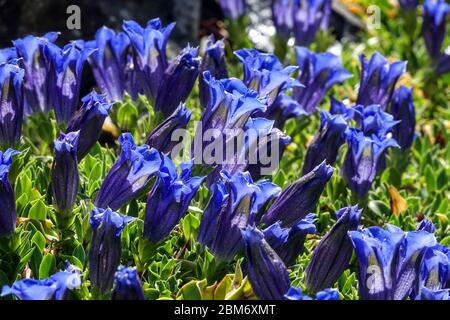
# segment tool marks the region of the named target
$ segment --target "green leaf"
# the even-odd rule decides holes
[[[56,261],[54,256],[50,254],[44,256],[41,262],[39,269],[39,279],[43,279],[48,277],[52,274],[54,269],[56,265]]]
[[[36,232],[33,237],[31,241],[36,245],[40,252],[42,252],[43,251],[45,247],[46,241],[45,237],[43,236],[41,232],[37,231]]]
[[[40,200],[38,200],[31,208],[29,212],[28,217],[31,219],[41,220],[45,220],[47,217],[47,208],[44,203]]]
[[[432,168],[428,163],[425,168],[425,178],[427,190],[430,194],[431,193],[437,189],[437,185],[436,178],[434,172]]]

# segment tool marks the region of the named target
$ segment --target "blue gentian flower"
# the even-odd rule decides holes
[[[405,233],[400,229],[389,224],[385,230],[379,227],[372,227],[356,231],[350,231],[349,235],[354,246],[359,266],[358,280],[359,284],[359,298],[363,300],[389,300],[393,299],[397,300],[404,299],[412,292],[414,283],[418,280],[420,267],[425,251],[429,248],[435,246],[436,240],[433,234],[422,230]]]
[[[331,0],[295,0],[294,13],[294,33],[297,45],[304,46],[309,46],[314,40],[317,33],[320,29],[326,30],[328,28],[331,11]]]
[[[141,193],[149,184],[152,177],[159,169],[161,162],[161,158],[158,151],[146,145],[136,146],[131,133],[124,133],[119,137],[119,141],[122,147],[121,153],[119,158],[114,164],[105,178],[98,193],[95,205],[101,208],[109,208],[116,210]]]
[[[437,68],[437,74],[440,75],[450,72],[450,55],[448,54],[442,54],[437,63],[436,70]]]
[[[0,63],[10,63],[11,60],[17,60],[17,52],[15,47],[9,47],[11,48],[6,48],[0,49]]]
[[[181,103],[178,107],[173,114],[168,117],[155,128],[152,131],[149,135],[146,140],[146,144],[153,148],[154,148],[165,154],[170,154],[172,150],[178,143],[178,141],[172,141],[172,135],[176,130],[181,129],[186,129],[187,125],[190,120],[191,116],[191,110],[187,109],[185,104]]]
[[[64,217],[70,216],[75,203],[79,186],[79,176],[77,154],[77,147],[81,132],[77,131],[66,134],[62,133],[54,143],[54,156],[52,168],[52,188],[56,210]]]
[[[353,193],[359,197],[362,197],[366,195],[379,172],[382,169],[384,157],[386,150],[391,147],[398,147],[397,143],[394,139],[386,137],[378,137],[375,135],[369,136],[365,136],[363,132],[350,127],[347,139],[349,147],[347,151],[344,163],[343,173]]]
[[[299,81],[306,87],[300,87],[294,88],[294,98],[298,103],[302,105],[305,110],[309,114],[315,112],[323,98],[327,90],[336,84],[341,83],[353,76],[344,69],[340,58],[331,53],[313,53],[304,47],[296,47],[296,56],[299,69]]]
[[[420,296],[416,299],[423,300],[450,300],[450,290],[448,289],[436,290],[436,291],[425,288],[422,289]]]
[[[130,89],[132,77],[132,70],[129,65],[131,58],[129,51],[130,45],[130,38],[123,32],[116,33],[113,29],[105,27],[98,29],[95,36],[95,40],[84,43],[86,47],[98,49],[90,55],[88,60],[92,70],[95,79],[102,92],[107,96],[108,101],[112,102],[121,101],[126,91],[131,91],[130,94],[135,91]]]
[[[174,60],[173,59],[163,73],[160,84],[158,88],[154,106],[155,111],[161,111],[166,116],[171,115],[181,102],[185,101],[189,95],[193,87],[199,71],[200,59],[198,55],[198,48],[192,48],[187,45]]]
[[[423,289],[438,290],[446,288],[446,284],[450,274],[450,261],[446,253],[448,249],[440,245],[437,245],[433,247],[427,248],[424,253],[423,258],[420,264],[418,279],[416,279],[416,285],[415,292],[411,295],[414,297],[416,291],[420,294]]]
[[[8,175],[12,162],[12,157],[20,152],[12,149],[9,149],[4,152],[0,152],[0,203],[2,204],[0,207],[0,237],[13,235],[16,224],[16,216],[15,197],[13,189],[10,182],[9,183]]]
[[[276,29],[277,35],[285,39],[289,38],[294,26],[294,10],[295,0],[273,0],[271,5],[272,13],[272,18],[274,25]]]
[[[180,164],[181,172],[178,176],[176,167],[169,157],[164,156],[159,171],[159,175],[148,197],[145,214],[144,232],[143,236],[153,244],[157,244],[163,241],[170,233],[187,211],[190,202],[195,195],[200,186],[203,181],[204,177],[192,177],[192,163],[184,163]]]
[[[332,96],[330,94],[330,111],[329,109],[330,114],[337,115],[342,115],[343,117],[346,121],[348,123],[354,118],[355,114],[355,109],[352,107],[347,107],[343,102],[338,100]]]
[[[379,105],[374,105],[364,106],[358,105],[354,107],[354,114],[353,118],[357,124],[358,129],[364,132],[365,136],[375,135],[381,138],[386,136],[389,132],[393,131],[393,128],[400,123],[400,120],[394,119],[393,115],[383,111],[382,107]]]
[[[227,64],[226,64],[224,39],[216,40],[212,33],[207,39],[206,47],[204,55],[199,68],[199,90],[200,104],[204,109],[209,99],[208,94],[209,94],[209,90],[207,82],[203,78],[203,73],[208,70],[214,78],[218,80],[228,78]]]
[[[286,300],[314,300],[311,297],[304,294],[303,293],[302,289],[298,287],[291,287],[285,295]],[[329,289],[331,288],[320,291],[316,293],[316,298],[315,300],[339,300],[339,294],[337,290],[335,289]]]
[[[175,25],[176,24],[172,23],[165,27],[163,27],[159,18],[150,20],[144,28],[134,21],[125,21],[123,24],[123,30],[128,35],[133,51],[133,66],[134,64],[133,78],[130,85],[133,90],[129,92],[133,99],[136,99],[138,93],[142,93],[150,99],[156,99],[158,89],[162,81],[164,72],[168,66],[166,54],[166,48],[169,36]]]
[[[120,263],[121,251],[121,241],[120,236],[122,231],[126,224],[135,218],[122,215],[110,209],[103,209],[94,207],[90,216],[90,224],[93,232],[90,244],[89,259],[89,274],[92,285],[98,289],[102,293],[107,293],[113,286],[114,276]]]
[[[316,230],[314,223],[316,219],[316,215],[311,213],[306,216],[306,217],[290,228],[282,228],[279,222],[274,224],[263,230],[265,239],[283,261],[286,266],[292,265],[303,250],[304,248],[304,243],[308,234],[315,234]]]
[[[1,103],[0,122],[0,145],[11,147],[20,140],[24,110],[23,83],[24,75],[24,71],[15,64],[3,63],[0,62],[0,99]]]
[[[399,144],[402,149],[405,150],[411,147],[415,137],[415,129],[416,119],[415,108],[412,96],[412,89],[401,85],[394,93],[387,110],[399,123],[392,129],[393,137]]]
[[[309,115],[306,111],[303,106],[286,93],[281,93],[263,116],[274,120],[274,126],[281,129],[283,128],[287,120],[291,118],[299,118]]]
[[[444,0],[425,0],[423,6],[424,11],[423,16],[422,31],[425,42],[426,48],[430,57],[434,60],[436,60],[440,57],[442,44],[445,38],[446,30],[446,16],[450,11],[450,5]]]
[[[319,129],[314,138],[308,147],[303,165],[302,174],[307,174],[323,161],[324,161],[328,164],[333,165],[337,158],[340,147],[345,143],[347,127],[348,129],[347,123],[341,115],[333,115],[323,110],[320,110],[321,120]]]
[[[281,220],[281,226],[286,227],[293,227],[297,222],[306,217],[307,214],[314,210],[321,194],[325,187],[333,172],[332,166],[327,165],[324,161],[310,172],[291,184],[282,191],[280,195],[276,198],[271,206],[263,216],[261,221],[267,225],[271,225]]]
[[[1,296],[13,295],[20,300],[48,300],[52,299],[59,300],[63,300],[67,299],[68,291],[79,288],[81,284],[81,271],[67,263],[66,264],[66,270],[57,273],[45,279],[40,280],[34,279],[25,279],[17,281],[10,287],[5,285],[2,290]]]
[[[396,84],[401,75],[406,71],[406,62],[402,61],[397,61],[389,64],[386,58],[376,51],[367,63],[364,55],[360,55],[361,69],[361,76],[359,89],[356,104],[366,106],[374,104],[378,104],[382,106],[383,109],[386,108],[391,99]]]
[[[348,231],[354,231],[358,228],[362,212],[363,211],[356,206],[339,209],[336,213],[337,220],[329,232],[323,237],[314,250],[310,261],[306,269],[306,285],[309,291],[313,293],[332,287],[347,267],[350,261],[353,251],[353,247],[350,239],[348,235]]]
[[[290,287],[290,281],[286,266],[278,255],[270,246],[265,239],[263,233],[255,227],[249,226],[242,230],[242,234],[245,244],[245,259],[247,275],[254,292],[261,300],[283,300],[285,295]]]
[[[233,20],[237,19],[243,15],[244,15],[246,6],[245,0],[219,0],[219,3],[221,7],[225,17]]]
[[[48,47],[57,47],[53,43],[59,35],[55,32],[50,32],[41,37],[35,37],[30,35],[24,38],[15,40],[14,45],[17,51],[17,57],[22,59],[19,64],[24,70],[25,74],[24,81],[24,88],[25,110],[26,114],[38,112],[47,112],[51,110],[50,91],[50,83],[49,79],[51,75],[50,64],[50,60]]]
[[[105,120],[108,115],[111,108],[111,103],[107,102],[105,96],[98,94],[94,91],[82,98],[82,106],[72,117],[67,128],[66,133],[77,131],[81,132],[78,140],[77,149],[77,158],[79,162],[86,156],[98,140],[101,134],[102,127]]]
[[[434,233],[436,229],[435,225],[429,219],[425,218],[419,223],[418,227],[417,225],[417,230],[424,230],[430,233]]]
[[[136,268],[131,267],[119,266],[114,279],[114,287],[112,293],[112,300],[145,300],[144,292],[142,286],[141,282],[137,273]]]

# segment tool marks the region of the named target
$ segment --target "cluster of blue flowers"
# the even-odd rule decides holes
[[[57,33],[49,33],[42,37],[30,36],[14,41],[14,47],[0,51],[0,145],[13,148],[20,140],[23,117],[33,113],[54,111],[58,123],[65,124],[67,129],[55,140],[52,170],[52,189],[55,208],[61,221],[70,220],[79,189],[78,165],[98,140],[102,126],[114,102],[122,100],[126,93],[134,99],[143,94],[166,119],[149,133],[145,145],[136,145],[130,132],[118,137],[122,152],[107,174],[97,194],[90,218],[92,233],[89,255],[89,277],[91,285],[103,294],[111,293],[113,299],[145,299],[142,286],[135,268],[120,266],[121,250],[121,232],[134,218],[122,215],[118,210],[146,191],[154,181],[146,203],[143,236],[151,245],[160,245],[180,221],[203,182],[209,187],[211,196],[202,214],[198,234],[199,243],[210,250],[219,261],[231,261],[240,253],[244,253],[246,273],[256,295],[262,299],[311,300],[300,288],[291,286],[288,269],[302,252],[307,235],[316,233],[314,212],[321,195],[331,177],[342,146],[348,144],[342,171],[350,189],[357,198],[365,198],[377,176],[385,167],[387,149],[397,147],[407,151],[414,141],[415,113],[411,89],[396,85],[407,64],[401,61],[390,64],[377,52],[368,59],[361,55],[361,77],[356,105],[350,107],[332,97],[329,111],[320,110],[320,127],[308,147],[302,171],[298,179],[282,189],[267,179],[261,179],[261,163],[216,163],[208,177],[193,175],[193,161],[182,163],[177,167],[168,155],[175,145],[169,138],[176,129],[186,128],[192,114],[184,104],[199,76],[200,99],[203,110],[197,132],[207,129],[257,129],[262,135],[255,141],[247,140],[244,150],[236,150],[235,158],[256,150],[270,148],[272,139],[280,141],[280,157],[290,139],[282,130],[288,118],[307,117],[316,112],[328,89],[353,76],[343,68],[340,58],[330,53],[315,53],[304,47],[296,47],[297,66],[284,66],[276,56],[251,49],[236,50],[235,55],[243,67],[244,79],[228,78],[223,41],[210,37],[202,60],[197,49],[187,46],[170,62],[166,55],[166,47],[173,24],[163,27],[159,19],[153,19],[144,28],[133,21],[124,21],[122,33],[101,27],[93,41],[75,41],[60,49],[55,43]],[[416,231],[405,232],[393,226],[361,228],[362,209],[350,205],[336,212],[336,222],[315,248],[306,270],[305,288],[318,300],[339,299],[338,291],[331,289],[349,264],[352,254],[356,252],[359,268],[359,295],[361,299],[448,299],[450,282],[449,250],[436,242],[433,225],[425,219]],[[277,31],[286,38],[293,32],[299,45],[305,46],[311,43],[317,30],[328,25],[331,1],[274,1],[273,9]],[[65,299],[68,291],[81,285],[80,271],[68,265],[66,269],[44,280],[25,279],[3,288],[2,295],[14,294],[19,299]],[[13,235],[16,223],[15,197],[8,175],[16,150],[0,151],[0,237]],[[433,17],[424,24],[428,52],[441,63],[442,55],[435,35],[448,8],[442,1],[426,1],[425,14]],[[86,61],[90,65],[101,93],[92,92],[79,101],[81,74]],[[245,1],[226,1],[220,3],[228,17],[237,18],[244,13]],[[194,144],[203,150],[209,145]]]

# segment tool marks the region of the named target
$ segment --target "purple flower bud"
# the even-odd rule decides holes
[[[122,215],[110,209],[103,209],[94,207],[90,217],[90,222],[93,233],[92,234],[89,255],[89,274],[92,285],[98,289],[102,293],[107,293],[112,287],[115,273],[120,263],[121,251],[121,241],[120,236],[122,231],[126,224],[135,218]]]
[[[394,93],[390,104],[388,108],[388,112],[393,115],[395,121],[396,120],[400,122],[394,127],[392,131],[394,140],[395,138],[402,149],[405,150],[411,147],[415,137],[415,126],[416,122],[415,115],[415,108],[412,97],[412,89],[402,86],[400,86]]]
[[[0,62],[0,132],[0,145],[11,147],[20,141],[24,110],[23,89],[23,85],[24,71],[14,64],[2,63]]]
[[[54,143],[55,153],[52,168],[52,188],[56,210],[62,215],[66,217],[71,215],[76,199],[79,186],[79,178],[77,154],[77,146],[80,135],[79,131],[64,134],[62,133]]]
[[[181,102],[185,101],[189,95],[193,87],[199,71],[200,59],[198,55],[198,48],[192,48],[187,45],[174,60],[173,59],[165,70],[158,88],[154,107],[155,111],[161,111],[166,116],[171,115]]]
[[[207,71],[217,80],[228,78],[228,74],[225,55],[225,50],[224,39],[222,39],[215,41],[214,35],[212,33],[207,40],[205,53],[200,65],[199,70],[199,87],[200,105],[205,108],[209,99],[209,90],[208,83],[204,79],[203,73]]]
[[[433,60],[436,60],[440,57],[442,44],[445,38],[446,30],[446,16],[450,11],[450,5],[443,0],[425,0],[423,6],[424,12],[423,18],[422,31],[428,53]]]
[[[191,116],[191,110],[187,109],[185,104],[181,103],[171,116],[168,117],[161,123],[151,132],[147,138],[146,143],[149,146],[158,150],[164,154],[170,154],[172,150],[178,143],[178,141],[172,141],[172,135],[176,130],[181,129],[186,129],[187,125],[190,120]]]
[[[271,8],[272,10],[272,18],[278,35],[283,38],[288,39],[293,29],[294,23],[294,12],[295,0],[273,0]]]
[[[353,76],[344,69],[340,58],[330,53],[311,53],[306,47],[296,47],[296,52],[297,62],[299,66],[299,81],[306,87],[300,87],[294,88],[294,98],[298,103],[302,105],[305,110],[308,114],[315,112],[323,98],[327,90],[337,83],[341,83]]]
[[[291,184],[282,191],[280,195],[276,198],[266,214],[264,214],[261,221],[267,225],[271,225],[279,221],[283,227],[291,227],[301,220],[316,207],[318,200],[333,172],[332,166],[327,165],[324,161],[310,172]]]
[[[100,95],[93,91],[81,99],[83,103],[80,109],[74,114],[69,123],[66,132],[80,131],[80,138],[78,139],[77,150],[77,158],[79,163],[84,158],[99,139],[104,121],[108,115],[111,105],[111,104],[107,102],[104,95]]]
[[[332,115],[326,111],[320,110],[321,117],[321,121],[319,129],[310,145],[308,146],[302,171],[303,175],[308,173],[323,161],[324,161],[328,164],[333,165],[337,158],[340,148],[345,142],[347,127],[347,123],[341,115]]]
[[[294,11],[294,33],[297,45],[304,46],[308,46],[313,42],[318,31],[320,29],[326,30],[328,28],[331,11],[331,0],[307,0],[305,1],[295,0]]]
[[[163,80],[163,75],[168,65],[166,54],[166,48],[168,39],[171,32],[176,24],[172,23],[163,28],[159,18],[148,21],[146,28],[143,28],[134,21],[125,21],[123,24],[123,29],[128,36],[133,50],[133,55],[134,73],[130,86],[132,90],[129,92],[133,99],[137,99],[138,93],[142,93],[150,99],[156,99],[157,94],[160,84]]]
[[[226,18],[232,19],[236,19],[244,15],[246,6],[245,0],[219,0],[219,3]]]
[[[360,85],[356,104],[366,106],[374,104],[378,104],[382,106],[383,109],[386,108],[390,101],[397,82],[400,77],[406,70],[406,62],[402,61],[393,62],[392,64],[389,64],[386,58],[376,51],[367,63],[364,55],[360,55],[361,69],[361,74]]]
[[[119,158],[114,164],[105,178],[98,193],[95,205],[100,208],[110,208],[113,210],[117,210],[145,190],[154,174],[158,171],[161,163],[161,158],[158,151],[146,145],[136,146],[131,133],[124,133],[119,137],[119,141],[122,147],[121,153]]]
[[[350,261],[353,251],[353,246],[347,232],[357,230],[360,221],[362,210],[356,206],[339,209],[336,213],[337,220],[331,229],[321,240],[314,250],[310,261],[306,269],[306,285],[309,291],[313,293],[332,287],[347,267]]]
[[[204,177],[192,177],[192,163],[182,163],[180,166],[182,170],[179,176],[177,170],[170,157],[164,156],[159,173],[159,175],[148,197],[146,206],[144,230],[143,236],[153,244],[157,244],[163,241],[170,233],[187,211],[189,204],[203,181]]]
[[[12,149],[8,149],[3,154],[0,150],[0,203],[2,204],[0,207],[0,237],[13,235],[16,224],[16,214],[15,199],[14,192],[8,178],[8,174],[12,163],[12,157],[19,152]]]
[[[136,271],[136,268],[129,267],[119,266],[114,279],[114,287],[112,293],[112,300],[145,300],[144,292],[142,286],[141,282]]]

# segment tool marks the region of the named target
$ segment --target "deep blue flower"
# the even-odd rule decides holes
[[[310,297],[304,294],[303,293],[302,289],[298,287],[291,287],[285,295],[286,300],[314,300]],[[315,300],[339,300],[339,294],[337,290],[335,289],[329,289],[331,288],[320,291],[316,293],[316,298]]]
[[[272,13],[272,19],[276,29],[278,35],[285,39],[289,38],[294,26],[294,10],[295,0],[273,0],[271,5]]]
[[[66,262],[66,270],[56,273],[48,278],[40,280],[34,279],[25,279],[17,281],[10,287],[5,285],[2,290],[1,296],[4,296],[12,294],[19,300],[48,300],[52,299],[59,300],[63,300],[67,298],[68,291],[79,288],[81,284],[81,271]]]
[[[226,65],[225,50],[224,39],[216,40],[212,33],[207,39],[206,47],[204,55],[199,68],[199,87],[200,105],[205,108],[209,99],[208,95],[209,93],[208,83],[204,81],[203,74],[205,71],[209,71],[214,78],[218,80],[228,78],[227,63]]]
[[[114,279],[114,287],[112,293],[112,300],[145,300],[144,292],[142,286],[141,282],[135,268],[131,267],[119,266]]]
[[[1,108],[0,117],[0,145],[11,147],[20,140],[24,112],[23,87],[24,71],[15,64],[3,63],[0,62],[0,104]]]
[[[430,233],[434,233],[436,229],[435,225],[428,219],[426,218],[424,218],[419,224],[417,227],[417,230],[424,230]]]
[[[161,111],[166,116],[171,115],[181,102],[185,101],[189,95],[193,87],[199,71],[200,59],[198,55],[198,48],[191,48],[189,45],[183,49],[177,57],[173,59],[163,73],[160,84],[158,88],[154,106],[155,111]]]
[[[436,290],[436,291],[425,288],[422,289],[420,296],[416,299],[425,300],[450,300],[450,290],[448,289]]]
[[[94,207],[90,216],[90,224],[93,232],[90,244],[89,259],[89,274],[92,285],[98,289],[102,293],[107,293],[112,287],[115,273],[120,263],[121,251],[121,241],[120,236],[122,231],[126,224],[135,218],[122,215],[110,209],[103,209]]]
[[[348,266],[353,252],[353,247],[350,239],[348,235],[349,231],[357,230],[361,218],[362,210],[356,206],[352,207],[350,206],[336,211],[336,216],[337,220],[329,232],[323,237],[314,250],[310,261],[306,269],[306,278],[305,282],[309,292],[314,293],[333,286],[334,284]]]
[[[348,232],[356,252],[359,266],[358,278],[359,298],[363,300],[397,300],[404,299],[411,293],[414,284],[418,279],[421,262],[426,249],[432,247],[436,244],[436,240],[433,234],[422,230],[406,233],[394,226],[388,225],[386,229],[375,227]]]
[[[280,93],[274,102],[267,111],[264,116],[275,121],[274,126],[282,130],[287,120],[291,118],[300,118],[308,115],[303,106],[286,93]]]
[[[19,57],[17,57],[17,52],[15,47],[9,47],[11,48],[6,48],[0,49],[0,63],[7,63],[11,61],[11,60],[15,60]]]
[[[423,6],[424,11],[423,16],[422,32],[425,42],[426,48],[430,57],[435,60],[436,60],[440,57],[442,44],[445,38],[446,30],[446,16],[450,11],[450,5],[444,0],[425,0]]]
[[[416,0],[399,0],[399,2],[401,9],[408,10],[414,10],[416,9],[418,5],[418,1]]]
[[[412,293],[413,299],[417,292],[421,295],[422,290],[427,289],[435,291],[446,288],[447,279],[450,277],[450,261],[446,253],[448,249],[440,245],[436,245],[436,246],[428,248],[425,251],[420,265],[418,278],[416,280],[416,285],[413,295]]]
[[[344,163],[343,173],[353,193],[359,197],[365,196],[369,190],[378,173],[382,169],[384,161],[384,156],[387,149],[391,147],[398,147],[397,143],[394,139],[386,137],[378,137],[375,135],[369,136],[365,136],[363,132],[353,128],[349,128],[349,133],[347,138],[349,147],[347,151]]]
[[[358,105],[354,107],[354,114],[353,118],[355,121],[359,130],[363,131],[366,136],[376,135],[376,136],[381,138],[385,137],[388,133],[392,131],[395,126],[399,124],[400,120],[394,119],[393,115],[383,111],[381,105],[374,105],[364,106]]]
[[[304,46],[309,46],[314,40],[317,33],[320,29],[326,30],[328,28],[331,11],[331,0],[295,0],[294,13],[294,33],[297,45]]]
[[[124,133],[119,137],[119,141],[122,147],[121,153],[119,158],[114,164],[105,178],[98,193],[95,205],[101,208],[109,208],[116,210],[141,193],[149,184],[152,177],[159,169],[161,162],[161,158],[158,151],[146,145],[136,146],[131,133]]]
[[[133,61],[134,69],[130,85],[132,90],[129,92],[133,99],[136,99],[138,93],[142,93],[150,99],[156,99],[159,86],[162,81],[164,72],[168,66],[166,54],[166,48],[169,36],[175,25],[176,24],[172,23],[165,27],[163,27],[159,18],[158,18],[149,21],[144,29],[139,24],[134,21],[125,21],[123,24],[123,29],[128,36],[133,50]]]
[[[57,140],[54,143],[54,156],[52,168],[52,188],[56,210],[64,217],[71,215],[76,199],[79,186],[79,176],[77,154],[77,147],[81,132],[77,131],[66,134],[61,133]]]
[[[405,150],[411,147],[415,137],[415,129],[416,119],[415,108],[412,96],[412,89],[401,85],[394,93],[388,108],[388,112],[394,116],[394,120],[401,121],[392,129],[393,138],[396,139],[402,149]]]
[[[111,102],[121,101],[125,92],[128,91],[134,92],[134,90],[130,90],[132,75],[132,71],[129,65],[131,58],[129,51],[130,45],[130,38],[123,32],[116,33],[113,29],[102,27],[96,33],[95,40],[86,42],[85,47],[96,48],[97,50],[91,54],[88,60],[92,70],[95,79],[102,92],[106,94],[108,100]]]
[[[386,108],[391,99],[396,84],[399,78],[406,70],[406,62],[402,61],[397,61],[389,64],[386,58],[376,51],[367,63],[364,55],[360,55],[361,69],[361,76],[359,89],[356,104],[366,106],[374,104],[378,104],[382,106],[383,109]]]
[[[57,47],[53,43],[59,35],[55,32],[50,32],[41,37],[36,37],[29,35],[24,38],[15,40],[14,45],[17,51],[17,57],[22,59],[19,64],[25,70],[24,86],[25,112],[28,114],[38,112],[47,112],[51,110],[50,91],[50,83],[49,79],[51,75],[50,64],[50,60],[48,47]]]
[[[221,171],[221,179],[211,186],[211,197],[205,208],[201,219],[198,236],[198,240],[203,246],[207,246],[218,259],[226,261],[230,261],[243,247],[241,229],[259,218],[260,212],[265,206],[270,199],[277,195],[278,188],[266,180],[262,180],[255,184],[248,173],[238,173],[231,176],[227,171]]]
[[[66,133],[77,131],[81,132],[78,140],[77,149],[77,158],[79,162],[86,156],[98,140],[101,134],[102,127],[105,120],[108,115],[112,104],[107,102],[105,96],[98,94],[94,91],[82,98],[82,106],[73,116],[70,121],[67,128]]]
[[[355,109],[352,107],[348,107],[341,101],[337,100],[337,99],[330,95],[330,114],[337,115],[342,115],[344,119],[348,122],[349,122],[354,118],[355,114]]]
[[[0,203],[2,204],[0,207],[0,237],[13,235],[16,224],[16,216],[15,197],[13,189],[10,182],[9,183],[8,174],[12,163],[12,159],[14,155],[18,154],[18,151],[11,149],[9,149],[4,152],[0,152]]]
[[[327,90],[337,83],[341,83],[353,76],[343,68],[341,60],[339,57],[327,52],[323,53],[311,53],[306,47],[296,47],[296,56],[299,67],[299,81],[306,87],[300,87],[294,88],[294,98],[298,103],[302,105],[306,112],[309,114],[313,113],[317,109]]]
[[[258,297],[263,300],[283,300],[285,295],[290,287],[290,281],[286,266],[278,255],[270,246],[265,239],[263,233],[255,227],[249,226],[242,230],[242,234],[245,244],[245,259],[247,274],[253,290]]]
[[[311,143],[308,147],[303,165],[302,174],[307,174],[323,161],[324,161],[328,164],[333,165],[337,158],[340,148],[345,142],[347,127],[347,123],[341,115],[333,115],[323,110],[320,110],[321,120],[319,129]]]
[[[145,214],[144,232],[143,236],[153,244],[157,244],[163,241],[170,233],[187,211],[190,202],[195,195],[200,186],[203,181],[204,177],[192,177],[192,163],[184,163],[180,164],[181,172],[178,176],[176,167],[169,157],[164,156],[159,171],[159,175],[148,197]]]
[[[231,19],[236,19],[242,16],[245,12],[246,5],[245,0],[219,0],[219,3],[221,7],[225,17]]]
[[[304,243],[308,234],[315,234],[316,230],[314,223],[316,216],[315,214],[308,214],[305,218],[301,220],[291,228],[282,228],[279,222],[270,226],[263,231],[265,239],[287,266],[294,264],[297,258],[304,248]]]
[[[326,184],[333,173],[332,167],[328,165],[324,161],[310,172],[291,184],[283,190],[281,194],[276,198],[271,206],[263,216],[261,221],[267,225],[271,225],[281,220],[281,226],[286,227],[293,227],[297,222],[306,217],[307,214],[314,210],[321,194],[324,189]]]
[[[442,54],[438,61],[437,66],[437,74],[440,75],[450,72],[450,55],[448,54]]]

